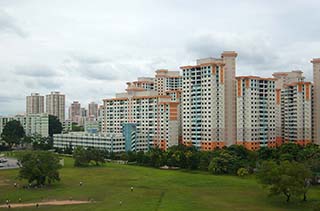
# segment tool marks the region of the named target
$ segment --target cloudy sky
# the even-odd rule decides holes
[[[303,70],[308,80],[312,80],[312,67],[310,63],[311,58],[320,56],[320,1],[316,0],[301,1],[285,0],[254,1],[247,0],[235,1],[227,0],[221,1],[207,0],[91,0],[0,0],[0,115],[5,115],[25,112],[25,96],[33,92],[39,92],[44,95],[54,90],[66,93],[67,105],[74,100],[80,101],[84,106],[92,100],[101,104],[103,98],[111,97],[116,93],[124,90],[126,81],[134,80],[137,76],[153,76],[153,71],[162,68],[177,70],[183,65],[194,64],[196,58],[205,57],[219,57],[222,50],[234,50],[238,52],[237,75],[253,75],[270,76],[275,71],[289,71],[295,69]]]

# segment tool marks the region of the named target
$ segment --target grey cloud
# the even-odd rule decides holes
[[[34,90],[39,89],[53,90],[58,89],[60,88],[62,84],[55,79],[51,78],[47,79],[48,78],[32,78],[28,80],[26,79],[24,80],[24,84],[26,88]]]
[[[5,11],[1,10],[0,11],[0,32],[11,33],[13,33],[23,38],[27,37],[27,33],[16,23],[15,19],[6,13]]]
[[[10,103],[14,101],[19,101],[24,100],[24,97],[20,96],[15,96],[1,95],[0,93],[0,101],[1,105],[3,103]]]
[[[58,71],[55,71],[49,67],[44,65],[25,65],[23,66],[16,66],[14,72],[14,73],[25,76],[38,77],[50,77],[57,76],[59,75]]]
[[[240,35],[228,34],[227,33],[219,36],[212,34],[207,34],[198,36],[193,38],[186,47],[186,51],[197,57],[206,57],[216,55],[220,55],[220,53],[226,50],[236,50],[241,58],[241,62],[248,63],[256,65],[261,65],[268,64],[272,61],[274,61],[279,58],[277,54],[275,54],[268,42],[269,41],[260,37],[247,37],[244,35],[238,34]]]
[[[85,79],[90,79],[106,81],[122,80],[126,80],[131,78],[133,74],[137,73],[140,70],[135,65],[131,64],[126,61],[125,62],[107,59],[105,58],[103,59],[99,57],[89,56],[85,56],[72,56],[64,60],[62,64],[62,68],[66,70],[70,75],[70,76],[75,75],[81,76],[87,78]]]

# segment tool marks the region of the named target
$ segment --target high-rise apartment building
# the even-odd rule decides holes
[[[295,82],[293,83],[284,85],[284,87],[281,91],[281,131],[281,137],[282,143],[286,143],[291,142],[296,143],[303,146],[312,142],[312,105],[311,100],[312,92],[312,84],[309,82]]]
[[[313,64],[313,115],[312,113],[313,119],[313,142],[319,145],[320,145],[320,58],[316,58],[311,61]]]
[[[276,102],[275,97],[275,83],[276,79],[272,78],[263,78],[255,76],[239,76],[237,80],[236,88],[237,92],[237,144],[242,145],[251,150],[256,150],[262,147],[276,147],[276,143],[275,106]]]
[[[62,122],[65,120],[65,95],[60,93],[61,92],[51,92],[50,94],[46,95],[46,113],[55,116]]]
[[[166,69],[161,69],[156,71],[155,81],[154,86],[158,93],[160,95],[165,95],[169,92],[167,91],[174,91],[181,90],[181,82],[182,84],[180,73],[179,71],[169,71]]]
[[[305,77],[303,76],[303,72],[299,70],[288,72],[277,72],[273,74],[273,75],[276,80],[276,104],[275,108],[276,118],[276,142],[277,146],[278,146],[284,143],[293,142],[302,145],[306,145],[312,141],[312,84],[309,82],[304,82]]]
[[[286,72],[276,72],[271,75],[276,79],[276,103],[275,107],[276,119],[276,142],[277,146],[280,146],[283,142],[283,127],[282,115],[283,117],[282,110],[283,105],[282,96],[282,92],[287,84],[292,84],[298,82],[303,82],[305,78],[302,71],[298,70],[292,70],[294,71]]]
[[[26,113],[29,114],[37,114],[44,113],[44,96],[42,96],[38,93],[31,93],[31,95],[26,97]]]
[[[88,117],[92,117],[97,118],[98,116],[98,104],[94,102],[92,102],[88,104]]]
[[[138,81],[131,82],[127,83],[128,86],[125,93],[116,94],[116,98],[109,99],[105,99],[103,109],[105,113],[105,118],[103,126],[104,130],[107,134],[123,134],[126,142],[126,150],[147,150],[151,147],[157,146],[162,149],[166,149],[171,146],[178,144],[180,128],[180,95],[179,95],[181,87],[176,87],[173,91],[169,88],[173,86],[172,83],[166,83],[164,79],[158,84],[163,83],[160,90],[159,86],[154,86],[155,78],[138,78]],[[181,84],[181,77],[177,77],[176,72],[166,71],[165,72],[170,76],[174,76],[177,84]]]
[[[77,101],[73,101],[70,106],[69,109],[69,120],[71,120],[73,122],[78,122],[78,119],[81,115],[81,104]]]
[[[221,58],[217,58],[198,59],[196,65],[180,67],[183,71],[182,82],[182,139],[184,144],[189,145],[193,145],[200,149],[211,150],[218,147],[228,146],[236,143],[236,114],[235,75],[237,53],[232,51],[222,52]]]

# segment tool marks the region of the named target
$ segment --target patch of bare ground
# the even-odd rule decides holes
[[[68,205],[72,205],[83,204],[92,203],[91,201],[87,201],[73,200],[64,200],[56,201],[58,200],[54,200],[52,201],[38,202],[28,203],[24,203],[6,204],[0,205],[0,208],[8,208],[9,204],[10,206],[10,208],[18,208],[29,207],[46,206],[55,206]]]

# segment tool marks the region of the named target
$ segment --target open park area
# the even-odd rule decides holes
[[[267,192],[256,180],[253,176],[242,178],[234,176],[220,176],[212,175],[206,172],[178,170],[162,170],[153,168],[109,163],[104,164],[98,167],[77,168],[73,167],[73,158],[65,158],[65,165],[60,171],[61,181],[42,188],[23,188],[27,181],[17,179],[18,169],[0,170],[0,206],[6,204],[6,200],[10,200],[10,204],[25,204],[30,206],[17,208],[14,210],[34,210],[36,202],[40,205],[38,209],[47,210],[142,210],[148,211],[165,210],[181,210],[185,211],[204,210],[231,211],[259,211],[263,210],[270,211],[283,211],[287,210],[306,211],[312,211],[313,204],[318,202],[320,194],[320,187],[314,187],[309,191],[308,202],[302,202],[299,198],[287,204],[282,196],[269,197]],[[65,201],[68,205],[59,203]],[[17,182],[17,188],[13,185]]]

